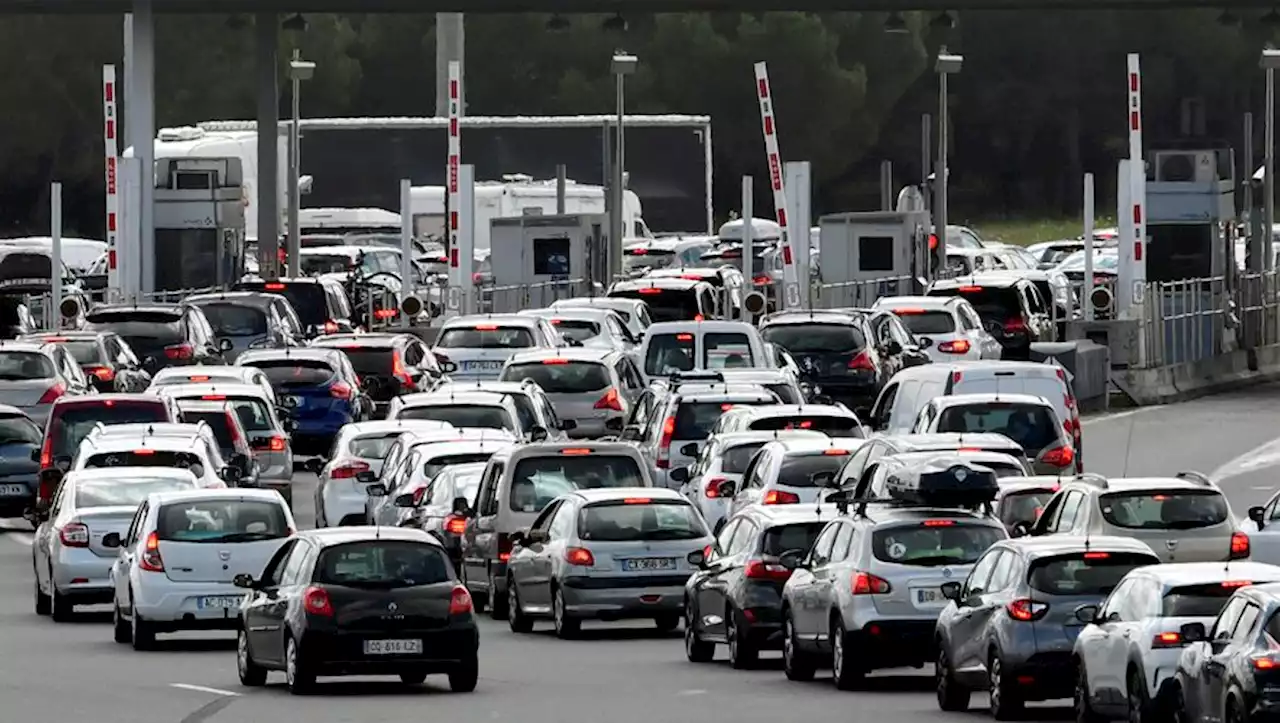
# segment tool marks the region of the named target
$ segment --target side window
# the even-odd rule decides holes
[[[1270,520],[1275,520],[1280,519],[1280,495],[1270,501],[1267,507],[1267,511],[1266,518]]]
[[[561,503],[554,518],[551,523],[549,530],[549,538],[552,540],[560,540],[567,539],[572,531],[574,518],[577,513],[577,508],[573,505],[566,503]]]
[[[1101,619],[1109,621],[1123,621],[1124,609],[1136,583],[1135,579],[1131,578],[1123,580],[1111,593],[1105,601],[1101,609]]]
[[[423,359],[423,352],[421,346],[415,343],[408,343],[404,349],[404,359],[406,366],[416,367],[422,363]]]
[[[728,554],[733,555],[738,555],[746,551],[751,544],[755,540],[758,529],[756,525],[751,521],[747,519],[743,519],[738,526],[730,543]]]
[[[1068,493],[1063,503],[1061,512],[1053,527],[1054,532],[1064,532],[1072,529],[1080,510],[1081,505],[1084,499],[1084,494],[1076,490]]]
[[[538,516],[530,528],[531,531],[549,531],[553,517],[560,508],[564,507],[563,501],[549,504]]]
[[[882,392],[876,402],[871,412],[872,418],[883,422],[887,422],[891,411],[894,407],[895,401],[900,388],[899,384],[890,383]]]
[[[868,461],[871,450],[877,445],[873,442],[862,445],[850,458],[842,470],[840,482],[841,487],[856,483],[860,477],[862,469],[864,468]]]
[[[762,486],[763,482],[763,477],[762,470],[767,469],[769,458],[769,452],[761,452],[756,454],[750,462],[743,476],[743,488],[758,488]]]
[[[815,567],[826,564],[830,558],[835,539],[842,525],[838,523],[829,523],[823,530],[815,542],[809,556],[809,567]]]
[[[264,569],[261,580],[264,586],[268,587],[279,586],[285,564],[292,551],[298,544],[297,540],[289,540],[277,550]]]
[[[147,515],[148,510],[148,506],[145,502],[141,504],[136,512],[126,536],[125,546],[131,546],[137,542],[140,536],[140,529]]]
[[[912,433],[922,433],[926,432],[930,429],[932,422],[936,415],[937,410],[935,402],[930,402],[920,413],[915,424],[912,429]]]
[[[725,524],[715,541],[713,552],[724,556],[730,548],[730,544],[739,524],[739,520],[733,520]]]
[[[1225,640],[1230,638],[1246,604],[1245,599],[1236,595],[1228,603],[1217,618],[1209,636],[1210,640]]]
[[[306,555],[307,550],[307,546],[300,542],[293,549],[289,555],[288,559],[284,566],[280,575],[279,582],[279,586],[289,586],[299,584],[303,560]]]
[[[1256,628],[1262,610],[1255,603],[1246,604],[1239,620],[1235,626],[1232,636],[1233,641],[1243,643],[1247,642],[1256,637]]]
[[[497,490],[501,477],[501,464],[493,463],[483,474],[477,499],[474,505],[478,515],[486,516],[498,515]]]
[[[1012,587],[1017,578],[1016,573],[1020,565],[1020,558],[1011,552],[1007,552],[999,557],[991,577],[988,583],[988,592],[1000,592]]]
[[[1005,554],[1003,550],[994,550],[986,553],[978,562],[972,570],[962,592],[961,599],[967,599],[973,596],[985,594],[987,590],[988,582],[994,571],[1000,555]]]
[[[849,551],[854,529],[853,524],[839,524],[839,529],[834,540],[829,562],[834,563],[842,562],[847,558]]]

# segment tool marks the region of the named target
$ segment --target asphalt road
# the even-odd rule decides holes
[[[985,696],[975,695],[971,714],[942,714],[935,706],[929,669],[875,673],[868,692],[841,693],[823,678],[807,684],[789,683],[782,674],[779,661],[766,659],[760,671],[739,672],[729,669],[722,649],[715,664],[695,665],[685,661],[680,635],[659,635],[650,624],[588,624],[582,641],[558,641],[542,623],[532,635],[515,636],[502,624],[482,618],[481,681],[475,694],[451,695],[443,679],[432,677],[419,689],[377,679],[334,679],[313,697],[290,697],[279,674],[272,674],[268,688],[249,691],[237,685],[233,637],[223,634],[162,637],[160,651],[140,653],[112,642],[107,613],[86,612],[78,623],[56,624],[33,613],[29,534],[21,521],[5,521],[12,528],[0,536],[0,721],[80,720],[98,723],[222,723],[288,721],[373,723],[445,720],[541,723],[603,719],[615,723],[718,721],[747,722],[891,717],[892,723],[958,722],[985,715]],[[1276,486],[1273,477],[1280,464],[1280,384],[1168,407],[1143,409],[1090,420],[1085,425],[1086,467],[1102,474],[1157,475],[1193,469],[1217,476],[1238,513],[1265,500]],[[297,481],[298,518],[304,526],[314,519],[311,501],[314,478],[306,474]],[[1034,706],[1027,718],[1040,721],[1071,719],[1068,700]]]

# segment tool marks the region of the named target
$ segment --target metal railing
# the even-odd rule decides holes
[[[866,307],[872,306],[877,299],[884,297],[912,295],[918,293],[916,280],[910,276],[895,276],[882,278],[815,285],[811,300],[812,308],[819,309]]]

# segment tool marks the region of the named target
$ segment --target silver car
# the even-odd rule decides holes
[[[1064,424],[1050,402],[1042,397],[1025,394],[993,392],[989,393],[948,395],[933,399],[920,412],[911,434],[948,433],[964,434],[979,433],[995,433],[1004,435],[1021,446],[1035,473],[1046,475],[1065,474],[1074,471],[1076,457],[1069,424]]]
[[[624,353],[609,348],[570,348],[524,352],[513,355],[504,368],[500,378],[504,381],[532,381],[545,392],[561,421],[571,438],[594,438],[621,432],[632,405],[644,389],[643,379],[633,361]]]
[[[120,467],[112,469],[93,469],[71,472],[66,475],[53,501],[49,517],[36,528],[32,550],[35,579],[35,608],[38,615],[51,615],[56,622],[68,621],[75,605],[93,605],[110,601],[112,594],[109,573],[118,551],[102,544],[107,533],[124,534],[141,501],[154,492],[189,490],[197,486],[197,479],[187,470],[156,467]]]
[[[263,390],[264,394],[271,398],[275,398],[275,392],[265,372],[257,367],[217,365],[201,365],[197,366],[187,366],[167,367],[155,372],[147,392],[156,394],[161,387],[184,384],[249,384],[257,386]]]
[[[605,308],[617,312],[632,335],[637,340],[642,339],[651,323],[647,305],[643,300],[613,297],[600,296],[596,297],[581,297],[559,300],[551,304],[549,308],[553,310],[584,308]]]
[[[436,475],[452,466],[487,462],[494,453],[512,446],[513,441],[508,439],[482,440],[456,440],[416,444],[402,459],[395,469],[389,470],[382,476],[382,480],[367,487],[366,524],[398,526],[412,519],[412,509],[422,501]]]
[[[451,362],[457,368],[449,374],[455,379],[479,378],[496,380],[509,356],[519,351],[535,348],[553,348],[562,345],[562,338],[545,319],[510,314],[466,316],[453,319],[442,325],[433,350],[439,360]]]
[[[765,444],[749,463],[740,483],[724,482],[720,488],[720,496],[731,499],[728,515],[733,516],[746,507],[757,504],[768,505],[807,504],[818,503],[831,480],[836,476],[852,454],[866,440],[856,439],[830,438],[817,440],[801,438],[773,441]]]
[[[560,638],[574,637],[584,619],[654,618],[660,630],[669,631],[678,627],[683,607],[684,585],[695,570],[712,538],[697,510],[675,491],[647,488],[582,489],[564,495],[545,507],[527,533],[516,533],[507,567],[508,622],[513,632],[529,632],[536,617],[550,617]]]
[[[20,409],[38,425],[45,426],[53,404],[64,396],[76,396],[95,393],[95,389],[71,354],[62,346],[52,343],[12,342],[0,342],[0,402]]]
[[[637,340],[616,312],[606,309],[575,308],[577,309],[529,309],[518,312],[520,315],[537,317],[548,321],[565,339],[569,345],[614,349],[627,352],[635,347]]]

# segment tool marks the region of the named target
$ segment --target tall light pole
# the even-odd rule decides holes
[[[1264,209],[1262,239],[1263,263],[1261,269],[1268,270],[1273,269],[1273,228],[1275,221],[1275,198],[1274,187],[1275,165],[1275,70],[1280,67],[1280,50],[1268,46],[1262,51],[1260,66],[1265,70],[1265,105],[1264,174]]]
[[[638,63],[637,57],[618,50],[612,58],[611,68],[616,80],[616,121],[612,187],[611,191],[612,203],[610,224],[609,279],[605,281],[606,286],[621,274],[624,230],[623,222],[625,163],[624,123],[625,101],[625,77],[634,74]]]
[[[947,246],[948,204],[947,190],[948,186],[948,75],[960,72],[963,61],[962,56],[948,53],[945,46],[940,49],[936,60],[935,69],[939,76],[939,113],[937,166],[935,172],[934,215],[935,234],[938,240],[938,257],[945,264]]]
[[[301,82],[312,78],[316,67],[314,62],[300,60],[300,50],[295,48],[289,67],[289,74],[292,85],[291,93],[292,119],[288,141],[289,170],[288,179],[288,220],[287,224],[288,240],[286,249],[288,269],[287,276],[293,278],[300,275],[300,229],[299,215],[301,200],[300,195],[300,92]]]

